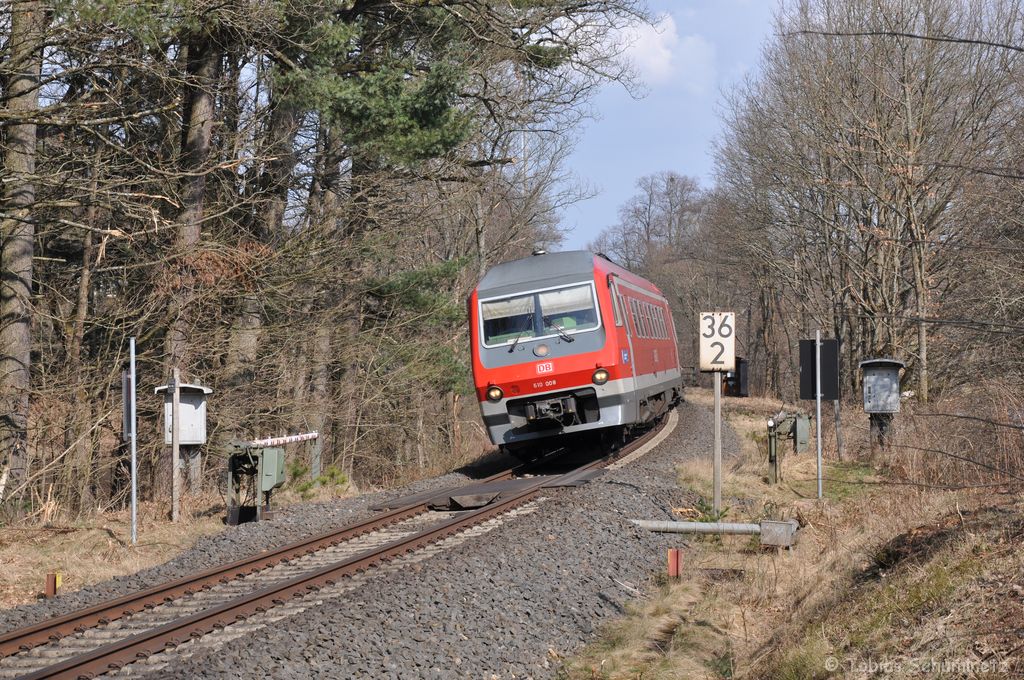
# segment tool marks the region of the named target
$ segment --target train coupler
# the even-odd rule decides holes
[[[525,404],[525,411],[527,423],[533,423],[538,421],[551,420],[562,422],[566,420],[576,420],[577,416],[576,398],[572,396],[565,396],[552,399],[532,402]]]

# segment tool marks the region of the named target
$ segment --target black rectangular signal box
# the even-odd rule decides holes
[[[836,400],[840,398],[839,382],[840,378],[839,355],[839,341],[835,339],[821,339],[821,388],[823,400]],[[815,340],[799,340],[799,360],[800,366],[799,389],[799,398],[812,400],[816,399],[815,388],[816,379],[815,374]]]

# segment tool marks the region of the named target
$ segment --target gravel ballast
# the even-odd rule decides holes
[[[202,570],[249,556],[342,526],[371,518],[375,514],[368,509],[383,501],[423,491],[463,485],[517,462],[513,459],[493,455],[477,468],[417,482],[404,488],[366,494],[325,502],[295,504],[278,509],[274,521],[243,524],[200,539],[189,549],[166,563],[60,595],[56,598],[23,605],[0,611],[0,633],[5,632],[195,573]]]
[[[157,678],[249,678],[255,676],[284,678],[547,678],[555,676],[561,659],[571,655],[595,637],[599,624],[622,613],[625,602],[652,586],[654,572],[663,568],[664,550],[679,538],[641,531],[627,522],[629,518],[672,519],[671,507],[693,503],[696,495],[676,485],[675,463],[684,457],[709,456],[712,446],[712,416],[703,408],[683,403],[676,431],[655,450],[623,469],[612,471],[579,488],[551,492],[542,508],[402,572],[370,581],[347,598],[316,605],[297,617],[260,630],[159,672]],[[725,452],[738,450],[738,443],[730,429],[723,430]]]
[[[664,550],[679,538],[645,532],[628,523],[628,518],[673,519],[670,508],[693,503],[697,495],[676,485],[675,463],[686,457],[711,457],[713,416],[704,408],[682,403],[677,428],[662,444],[639,460],[577,488],[545,492],[546,499],[538,511],[515,518],[490,531],[396,573],[369,580],[346,597],[313,605],[302,614],[237,638],[212,651],[197,649],[194,656],[145,677],[182,678],[543,678],[554,677],[561,659],[573,654],[594,637],[599,624],[622,613],[624,604],[652,585],[654,572],[663,568]],[[206,568],[372,516],[369,508],[387,498],[466,483],[467,475],[454,472],[398,491],[370,494],[334,502],[297,505],[283,509],[273,521],[244,525],[200,540],[193,548],[166,564],[47,601],[0,612],[0,630],[8,630]],[[728,426],[723,431],[725,455],[739,447]]]

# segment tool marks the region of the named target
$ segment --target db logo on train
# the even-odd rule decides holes
[[[538,374],[549,374],[554,372],[553,362],[544,362],[536,364],[536,369]]]

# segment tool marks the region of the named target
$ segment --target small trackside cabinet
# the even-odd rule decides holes
[[[205,445],[207,438],[207,397],[214,391],[210,388],[194,384],[180,384],[179,409],[181,422],[179,428],[179,444],[186,446]],[[163,395],[164,403],[164,443],[169,446],[172,442],[172,423],[173,393],[167,384],[156,388],[154,393]]]
[[[898,413],[900,409],[900,370],[904,368],[904,362],[894,359],[881,358],[862,361],[859,365],[862,371],[864,411],[869,414],[885,414]]]
[[[285,453],[284,448],[276,447],[270,447],[261,449],[260,462],[260,492],[267,493],[282,486],[285,481]]]

